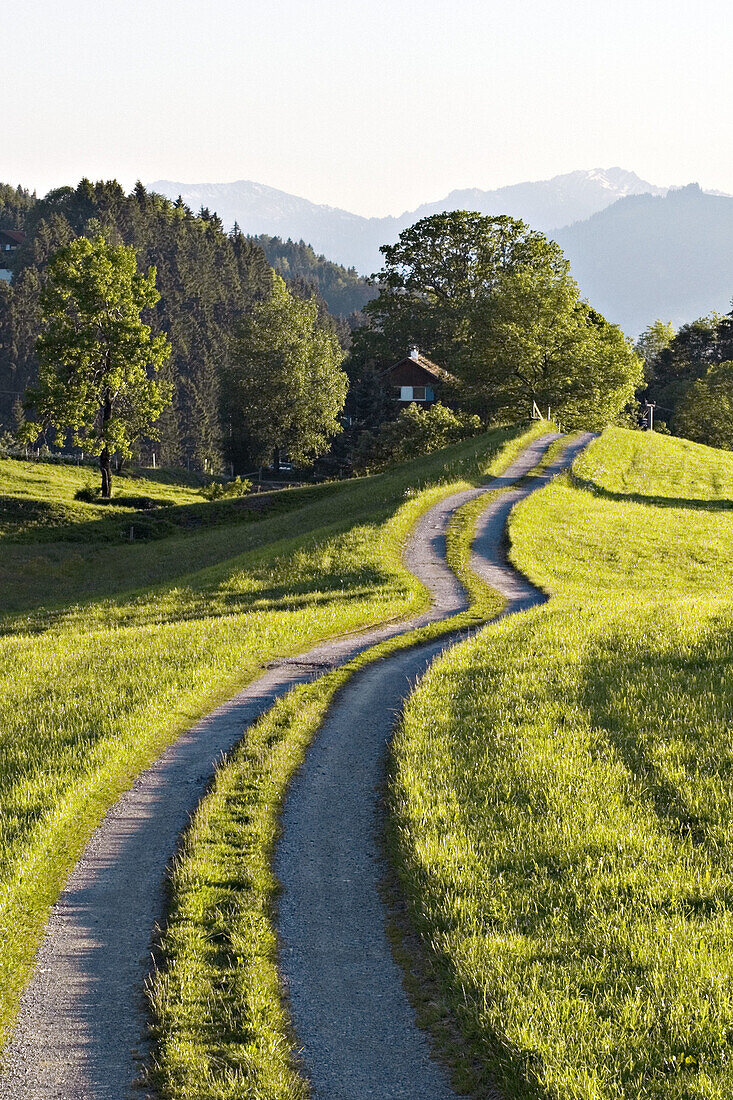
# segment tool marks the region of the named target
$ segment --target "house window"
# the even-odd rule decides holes
[[[434,400],[434,394],[431,387],[421,386],[394,386],[392,389],[394,399],[404,402],[418,401],[418,402]]]

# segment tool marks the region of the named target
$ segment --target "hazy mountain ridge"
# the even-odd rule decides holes
[[[646,193],[663,195],[667,189],[658,187],[621,168],[571,172],[548,180],[515,184],[493,190],[470,189],[453,191],[446,197],[395,217],[367,218],[341,209],[319,204],[252,181],[241,181],[225,184],[187,184],[166,180],[155,181],[148,187],[174,200],[180,195],[195,212],[203,205],[217,211],[227,228],[237,222],[245,233],[252,235],[264,234],[306,241],[316,251],[347,267],[354,267],[362,274],[370,274],[381,267],[380,245],[394,242],[402,230],[419,219],[444,210],[471,209],[486,214],[506,214],[523,219],[535,228],[547,232],[585,218],[627,195]]]
[[[618,199],[629,195],[644,194],[665,195],[668,189],[656,186],[641,179],[634,173],[618,168],[571,172],[545,181],[529,182],[506,186],[492,191],[482,191],[478,189],[456,190],[439,203],[425,204],[407,216],[412,219],[423,217],[448,209],[467,209],[486,214],[504,213],[527,222],[534,228],[547,232],[586,218],[603,209]]]
[[[733,291],[733,197],[703,192],[696,183],[686,187],[670,190],[665,196],[637,195],[624,198],[586,220],[567,227],[553,234],[571,262],[572,272],[587,299],[607,318],[621,325],[626,333],[634,336],[658,317],[678,325],[714,311],[729,312]]]
[[[247,234],[267,234],[309,243],[316,252],[366,274],[381,267],[379,244],[392,243],[403,229],[422,217],[450,209],[472,209],[487,214],[509,214],[554,237],[565,250],[583,294],[601,312],[633,337],[659,316],[678,325],[715,310],[727,312],[733,295],[733,197],[720,192],[703,192],[697,184],[682,188],[658,187],[621,168],[571,172],[549,180],[516,184],[488,192],[477,189],[456,190],[438,202],[426,204],[393,218],[365,218],[331,207],[318,205],[263,185],[246,182],[189,186],[164,180],[149,186],[174,199],[180,195],[196,211],[202,204],[216,210],[228,227],[236,220]]]

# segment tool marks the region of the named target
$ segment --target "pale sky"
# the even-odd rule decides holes
[[[733,15],[730,0],[417,0],[97,0],[0,0],[2,23],[0,180],[40,190],[89,178],[118,178],[123,185],[163,178],[192,183],[248,179],[365,215],[397,214],[462,187],[490,188],[574,170],[619,165],[661,185],[697,182],[733,193]]]

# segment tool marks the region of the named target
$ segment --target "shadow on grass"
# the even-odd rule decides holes
[[[657,713],[654,692],[648,694],[637,712],[618,706],[616,700],[639,694],[639,686],[649,682],[651,671],[657,681],[660,677],[671,686],[678,686],[682,693],[693,690],[700,698],[707,694],[717,698],[715,686],[710,683],[710,676],[720,676],[720,657],[711,655],[703,636],[691,652],[633,652],[623,638],[610,638],[588,656],[581,678],[583,686],[580,702],[587,709],[591,723],[602,728],[638,788],[668,835],[701,848],[716,863],[721,857],[720,847],[710,818],[695,811],[673,779],[664,774],[654,757],[657,744],[664,741],[669,719],[663,711]],[[692,778],[700,772],[701,759],[712,746],[702,743],[695,727],[672,730],[676,739],[684,739],[684,747],[678,756],[677,765]],[[725,760],[721,760],[722,770],[726,770]]]
[[[0,495],[0,539],[12,537],[17,533],[22,533],[26,525],[32,525],[35,538],[42,537],[46,530],[58,531],[62,527],[72,524],[79,511],[79,506],[69,503],[50,501],[39,499]]]
[[[127,542],[143,543],[220,526],[254,522],[263,518],[295,511],[342,490],[347,483],[333,483],[304,489],[281,490],[216,501],[175,505],[169,502],[140,496],[119,496],[106,503],[95,502],[95,508],[118,510],[112,515],[79,516],[72,505],[10,497],[0,497],[0,540],[20,544],[77,543],[108,543],[120,545]]]
[[[616,502],[632,502],[662,508],[684,509],[688,510],[714,512],[733,510],[733,501],[728,499],[710,500],[698,500],[687,498],[669,497],[636,493],[625,493],[609,490],[588,479],[579,477],[576,473],[570,473],[572,483],[576,488],[587,491],[598,497]]]
[[[372,567],[330,574],[317,574],[301,581],[285,582],[254,589],[223,591],[205,584],[176,589],[176,602],[171,606],[150,604],[142,598],[128,602],[126,598],[108,602],[109,617],[98,624],[103,627],[109,625],[118,628],[210,620],[246,613],[295,612],[309,608],[314,609],[328,604],[343,605],[374,597],[375,590],[388,584],[391,577]],[[41,612],[31,619],[26,618],[27,613],[10,614],[0,621],[0,636],[17,634],[20,625],[24,634],[40,635],[74,620],[79,614],[78,610],[59,607]]]

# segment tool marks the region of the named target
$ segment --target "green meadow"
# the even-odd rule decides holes
[[[0,1033],[11,1022],[50,908],[89,836],[110,804],[180,731],[251,679],[267,660],[304,650],[322,639],[418,612],[426,605],[427,593],[400,563],[403,544],[418,516],[441,496],[468,486],[506,462],[542,428],[523,433],[521,429],[501,429],[374,477],[271,494],[243,523],[234,501],[196,503],[195,485],[124,485],[125,492],[165,496],[171,526],[130,542],[125,532],[130,517],[108,516],[109,506],[79,503],[73,495],[88,473],[75,468],[0,461],[0,502],[6,510],[0,541],[0,584],[3,607],[0,629]],[[203,518],[195,524],[177,522],[176,513],[190,514],[191,507]],[[40,537],[30,538],[39,514],[45,516]],[[35,514],[16,505],[19,500],[37,504]]]
[[[433,994],[423,1013],[443,1037],[445,1055],[457,1068],[457,1081],[474,1096],[486,1096],[494,1080],[504,1096],[530,1100],[728,1099],[733,1093],[733,634],[733,455],[674,438],[609,429],[576,461],[573,471],[519,505],[509,525],[513,562],[553,597],[547,605],[493,625],[437,663],[410,699],[393,749],[390,842],[413,923],[420,933]],[[444,1024],[452,1018],[459,1025],[460,1039]]]

